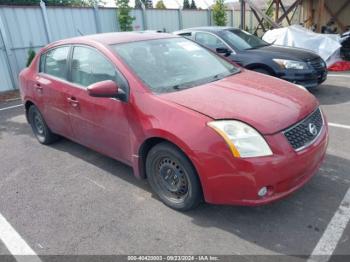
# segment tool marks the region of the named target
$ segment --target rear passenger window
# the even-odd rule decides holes
[[[41,58],[40,63],[40,72],[44,72],[45,73],[62,79],[66,79],[67,73],[67,60],[70,47],[68,46],[63,46],[65,47],[60,47],[50,50],[44,54]]]
[[[101,54],[94,50],[90,48],[84,47],[74,47],[73,53],[71,73],[72,82],[86,87],[97,82],[107,80],[111,80],[116,81],[117,79],[116,71],[113,65]]]

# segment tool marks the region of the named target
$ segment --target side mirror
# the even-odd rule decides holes
[[[106,80],[104,81],[98,82],[88,86],[87,90],[89,95],[93,97],[116,97],[118,94],[118,87],[116,83],[114,81],[110,80]]]
[[[216,48],[216,52],[220,54],[222,54],[226,56],[228,56],[233,52],[227,48],[223,47],[219,47],[221,48]]]

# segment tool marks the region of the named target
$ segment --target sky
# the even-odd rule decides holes
[[[182,5],[183,1],[184,0],[163,0],[164,3],[167,8],[179,8],[179,4]],[[199,7],[203,9],[206,9],[208,6],[213,4],[214,0],[195,0],[197,7]],[[104,0],[107,2],[107,6],[115,6],[115,0]],[[134,0],[130,0],[130,5],[133,6],[134,6]],[[234,2],[239,0],[226,0],[226,2]],[[153,4],[155,5],[158,0],[153,0]],[[191,1],[192,0],[188,1],[191,2]]]

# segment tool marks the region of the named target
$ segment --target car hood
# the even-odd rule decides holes
[[[319,58],[320,57],[316,54],[308,50],[299,48],[281,46],[273,45],[268,45],[270,46],[266,46],[256,49],[247,50],[247,52],[255,53],[257,54],[261,54],[265,56],[270,55],[272,59],[276,58],[281,59],[286,59],[304,61],[308,61]]]
[[[280,131],[294,124],[302,119],[312,112],[318,105],[317,100],[308,92],[299,88],[288,82],[276,78],[245,70],[242,70],[242,72],[218,81],[176,92],[168,93],[160,95],[162,98],[198,112],[207,116],[213,119],[233,119],[242,121],[251,125],[264,134],[272,134]]]

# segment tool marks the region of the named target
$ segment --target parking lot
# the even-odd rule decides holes
[[[270,205],[259,207],[246,207],[218,206],[203,204],[197,209],[186,213],[177,212],[163,205],[152,193],[146,181],[138,180],[133,177],[131,168],[77,144],[64,139],[50,146],[43,146],[38,143],[32,134],[30,127],[26,122],[20,101],[4,102],[0,104],[0,167],[1,172],[0,189],[0,229],[13,229],[0,236],[0,255],[14,254],[22,248],[38,255],[61,255],[164,254],[183,255],[188,254],[237,255],[261,255],[286,254],[302,259],[319,254],[350,255],[349,193],[350,181],[350,74],[337,74],[331,73],[327,80],[314,94],[319,100],[330,124],[330,139],[326,159],[317,175],[303,188],[288,198]],[[324,261],[330,259],[327,255],[320,258]],[[340,257],[333,257],[334,262]]]

